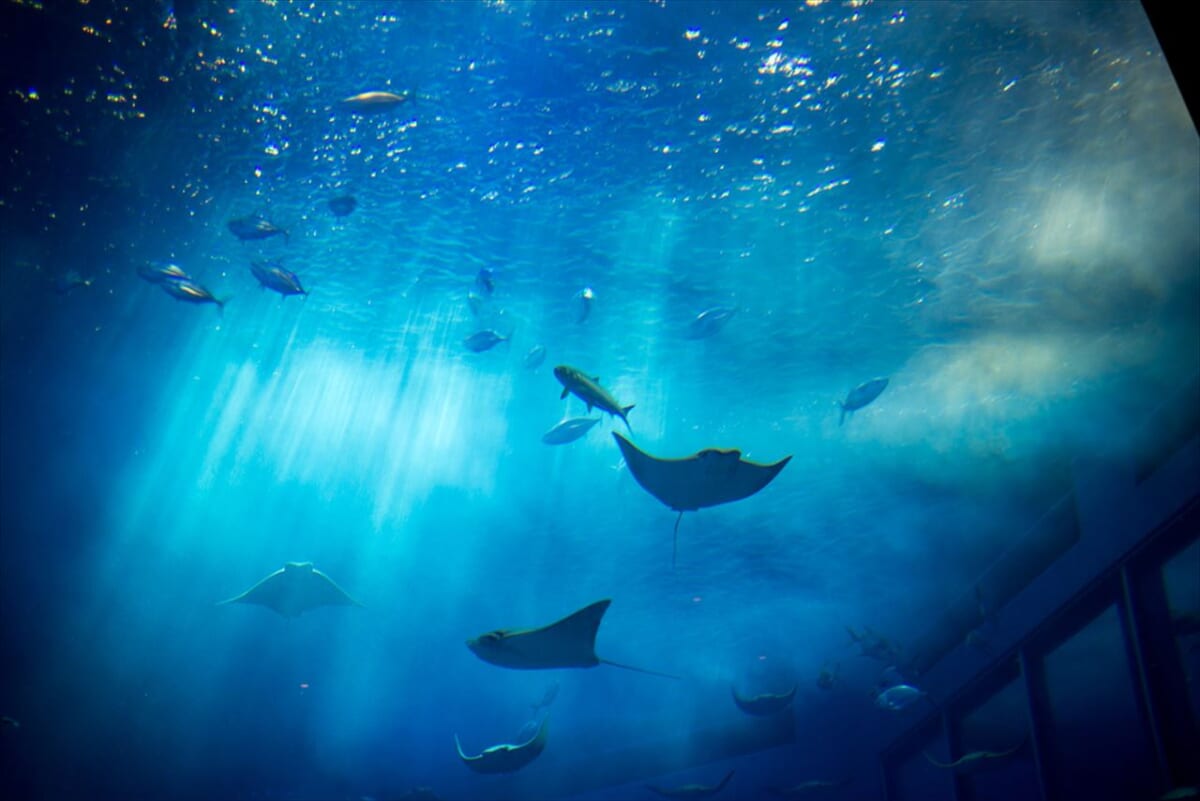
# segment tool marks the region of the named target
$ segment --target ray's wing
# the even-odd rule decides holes
[[[645,490],[675,511],[691,511],[743,499],[763,489],[788,463],[790,456],[772,464],[761,464],[741,459],[740,451],[709,449],[682,459],[661,459],[642,451],[617,432],[613,433],[632,475]]]
[[[599,664],[594,647],[597,631],[604,614],[611,603],[611,598],[596,602],[556,622],[540,628],[510,633],[504,639],[506,648],[523,659],[529,667],[590,667]]]
[[[313,568],[310,574],[304,576],[305,596],[305,609],[321,606],[362,606],[362,604],[350,596],[330,578],[320,570]]]
[[[285,610],[287,599],[287,582],[284,577],[285,569],[281,568],[266,577],[241,594],[229,599],[219,602],[219,604],[244,603],[256,604],[268,607],[281,614],[286,614]]]

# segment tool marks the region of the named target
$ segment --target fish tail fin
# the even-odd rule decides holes
[[[620,416],[630,433],[632,433],[632,430],[627,418],[628,413],[636,406],[633,404],[622,408]]]
[[[599,659],[600,663],[623,669],[663,678],[668,678],[676,680],[682,680],[681,676],[666,673],[633,666],[605,659]]]
[[[225,305],[233,296],[227,296],[224,298],[215,298],[214,296],[214,301],[217,307],[219,316],[223,317],[223,313]]]

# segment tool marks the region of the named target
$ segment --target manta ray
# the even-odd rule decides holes
[[[663,788],[652,785],[647,785],[647,789],[665,797],[690,799],[695,798],[705,798],[715,795],[725,788],[735,774],[731,769],[717,785],[706,785],[695,783],[683,785],[675,788]]]
[[[1014,754],[1023,747],[1024,741],[1009,749],[1002,751],[991,751],[983,750],[971,752],[950,763],[944,763],[935,759],[926,752],[922,752],[928,761],[934,766],[945,769],[957,769],[975,765],[984,761],[994,759],[1002,759]]]
[[[269,575],[238,596],[219,602],[219,604],[245,603],[265,606],[288,618],[296,617],[305,612],[323,606],[363,606],[353,599],[324,573],[314,568],[311,562],[287,562],[284,567]]]
[[[769,792],[778,797],[796,799],[824,790],[840,788],[850,783],[848,779],[840,780],[810,780],[788,787],[780,787],[774,786],[767,788]]]
[[[673,554],[672,565],[676,560],[678,527],[683,513],[744,499],[756,493],[769,484],[788,463],[790,455],[772,464],[762,464],[742,459],[740,450],[705,449],[685,458],[667,459],[655,457],[639,449],[617,432],[613,432],[626,464],[636,481],[650,494],[679,514],[674,527]]]
[[[478,773],[485,774],[511,773],[523,768],[540,755],[546,746],[548,719],[544,718],[535,735],[522,744],[500,744],[484,749],[478,756],[466,756],[456,733],[455,743],[459,757],[467,767]]]
[[[766,693],[748,698],[740,695],[735,687],[731,686],[731,690],[734,702],[745,713],[755,716],[766,716],[774,714],[790,706],[794,698],[797,688],[795,684],[789,691],[779,694]]]
[[[492,631],[466,641],[467,647],[481,660],[503,667],[522,669],[588,668],[603,664],[668,678],[680,677],[627,665],[600,658],[595,654],[595,639],[602,618],[612,599],[602,599],[556,622],[539,628],[516,630],[503,629]]]

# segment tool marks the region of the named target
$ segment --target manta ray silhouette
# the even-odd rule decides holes
[[[674,529],[672,566],[676,562],[678,529],[683,513],[744,499],[758,492],[773,480],[790,460],[788,456],[772,464],[762,464],[742,459],[739,450],[705,449],[685,458],[671,459],[658,458],[639,449],[619,433],[613,432],[626,464],[638,484],[660,501],[679,514]]]
[[[518,630],[503,629],[492,631],[466,641],[467,647],[481,660],[503,667],[523,669],[588,668],[604,664],[638,672],[675,679],[679,677],[598,658],[595,652],[595,639],[601,621],[612,600],[604,598],[554,623],[538,628]]]
[[[509,773],[514,772],[526,766],[541,754],[545,747],[548,735],[548,718],[544,718],[535,735],[522,744],[501,744],[487,748],[477,756],[466,756],[456,733],[455,742],[458,755],[466,766],[477,773],[488,774]]]
[[[288,618],[296,617],[305,612],[323,606],[362,606],[322,572],[314,568],[311,562],[287,562],[284,567],[269,575],[238,596],[219,602],[219,605],[238,603],[255,604],[265,606]]]

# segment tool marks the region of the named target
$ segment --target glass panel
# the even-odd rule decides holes
[[[1014,799],[1036,799],[1041,797],[1032,745],[1029,741],[1028,707],[1023,679],[1016,675],[1012,680],[965,715],[959,723],[957,757],[960,763],[956,769],[968,790],[967,797],[977,801],[1010,801]]]
[[[1046,746],[1052,797],[1132,799],[1145,797],[1146,788],[1156,787],[1155,760],[1137,702],[1122,630],[1116,606],[1109,607],[1063,644],[1046,656],[1044,663],[1052,726]]]
[[[1176,644],[1186,678],[1190,703],[1194,718],[1200,721],[1200,541],[1197,541],[1168,562],[1163,569],[1163,578]]]

